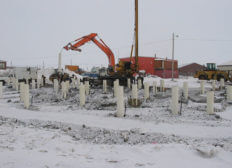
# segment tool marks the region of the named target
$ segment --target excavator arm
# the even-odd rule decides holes
[[[80,47],[86,43],[90,41],[94,42],[107,56],[109,61],[109,66],[113,68],[114,71],[115,69],[115,58],[113,53],[109,47],[105,44],[103,40],[99,39],[101,40],[99,41],[96,39],[97,35],[96,33],[92,33],[86,36],[82,36],[84,37],[79,38],[63,47],[64,49],[69,50],[73,50],[81,52],[81,49],[78,47]]]

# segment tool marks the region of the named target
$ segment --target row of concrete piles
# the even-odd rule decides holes
[[[79,88],[80,104],[81,108],[85,105],[86,95],[89,95],[90,88],[89,81],[81,82],[80,83],[80,79],[76,79],[72,78],[71,87],[69,81],[61,82],[61,93],[63,98],[66,98],[70,87],[75,88]],[[27,110],[30,105],[29,84],[22,82],[18,83],[18,80],[14,78],[9,79],[9,83],[12,82],[12,86],[16,91],[20,90],[20,100],[24,102],[24,106]],[[124,91],[123,86],[119,86],[119,80],[114,80],[114,91],[113,95],[117,98],[117,108],[116,117],[123,117],[125,114]],[[173,114],[180,114],[179,101],[179,90],[178,86],[172,87],[171,110]],[[216,88],[216,81],[212,81],[212,91],[207,91],[207,110],[208,114],[214,114],[214,92]],[[127,81],[127,87],[132,90],[132,99],[138,104],[138,89],[141,89],[143,85],[141,79],[138,79],[138,82],[131,84],[130,78]],[[147,81],[144,84],[144,100],[150,99],[150,85]],[[35,80],[32,80],[31,85],[31,89],[40,88],[44,83],[43,79],[37,79],[37,83]],[[184,82],[183,87],[184,99],[187,100],[188,98],[188,82]],[[232,86],[227,86],[227,99],[232,102]],[[58,80],[54,79],[54,90],[57,95],[60,87]],[[157,86],[157,81],[152,82],[153,94],[156,95],[158,91]],[[201,94],[205,94],[205,81],[200,81]],[[161,79],[159,89],[160,92],[164,92],[165,90],[164,80]],[[103,93],[108,93],[107,81],[103,79]],[[223,78],[220,82],[220,89],[226,88],[225,87]],[[0,99],[2,96],[2,82],[0,82]]]
[[[68,93],[70,88],[77,88],[79,89],[80,105],[82,108],[85,104],[86,99],[86,95],[89,95],[90,91],[90,86],[89,81],[81,82],[79,78],[75,79],[76,78],[72,78],[71,81],[72,79],[71,84],[69,80],[66,81],[62,81],[61,84],[61,92],[62,98],[66,99]],[[57,79],[54,79],[53,83],[54,85],[54,90],[56,94],[58,94],[60,86],[59,87],[59,83]]]
[[[35,88],[39,89],[39,88],[44,86],[45,80],[44,82],[44,78],[39,79],[39,77],[36,81],[34,80],[31,81],[31,85],[27,79],[26,82],[20,82],[18,86],[18,80],[15,78],[13,78],[12,87],[16,89],[18,92],[18,88],[19,89],[20,97],[20,101],[24,103],[24,108],[29,109],[30,105],[30,93],[29,89],[30,91],[30,85],[31,87],[31,89],[37,89]],[[19,85],[19,88],[18,87]]]
[[[36,80],[32,80],[31,83],[31,88],[34,89],[37,87],[38,88],[43,87],[45,82],[44,79],[44,78],[39,79],[39,78]],[[15,89],[16,91],[20,91],[19,90],[20,83],[17,81],[19,80],[13,77],[12,77],[7,80],[7,84],[8,86],[11,82],[13,89]],[[27,78],[24,83],[27,84],[29,84],[29,80]]]
[[[114,95],[117,99],[117,109],[116,116],[119,117],[123,117],[125,114],[125,110],[124,95],[124,91],[123,86],[120,86],[119,84],[119,80],[115,80],[114,83]],[[128,77],[127,83],[127,87],[130,89],[132,89],[132,100],[135,104],[136,107],[138,103],[138,90],[142,89],[143,84],[141,79],[138,79],[137,83],[135,83],[131,84],[131,81]],[[150,97],[150,84],[147,82],[145,82],[144,85],[144,99],[145,101],[149,99]],[[153,83],[153,95],[156,95],[158,91],[157,87],[157,83],[155,80]],[[164,80],[160,80],[160,87],[159,87],[161,92],[165,91]],[[104,84],[103,86],[103,91],[106,86]]]
[[[6,80],[6,85],[10,85],[11,84],[13,89],[16,89],[14,90],[19,91],[20,97],[20,101],[24,103],[24,107],[27,109],[29,109],[30,105],[30,96],[29,92],[30,86],[28,78],[25,82],[18,82],[18,79],[13,77],[11,77]],[[39,88],[44,86],[44,80],[42,77],[41,79],[37,79],[37,82],[34,80],[31,81],[31,87],[32,89]],[[3,84],[4,83],[0,82],[0,98],[4,97],[3,96]]]
[[[120,86],[119,81],[118,79],[114,81],[113,90],[113,95],[117,100],[117,109],[116,116],[120,117],[124,116],[125,111],[124,94],[124,90],[123,86]],[[79,93],[80,105],[82,107],[85,105],[86,97],[89,93],[90,89],[89,81],[81,82],[80,83],[80,79],[74,79],[73,77],[71,85],[72,88],[77,88],[79,89]],[[136,99],[136,103],[138,100],[138,89],[141,89],[143,85],[141,79],[138,80],[137,84],[132,84],[130,79],[128,79],[127,82],[127,86],[130,90],[132,87],[132,99]],[[69,81],[66,81],[61,83],[61,93],[63,98],[65,99],[67,95],[70,85]],[[144,83],[144,98],[145,100],[149,99],[150,95],[149,94],[149,83]],[[107,82],[106,80],[103,80],[103,93],[106,94],[108,93],[108,89]],[[54,90],[57,94],[59,91],[59,84],[57,80],[55,78],[54,83]],[[158,89],[157,88],[157,82],[153,82],[153,93],[156,94]],[[164,80],[161,80],[160,85],[160,90],[164,92]]]
[[[205,94],[205,82],[207,81],[203,80],[200,80],[201,92],[201,94]],[[220,80],[220,84],[219,89],[221,90],[225,88],[225,82],[223,78]],[[216,86],[216,80],[213,80],[211,81],[212,85],[212,91],[215,91],[217,89]]]
[[[207,95],[207,106],[206,110],[208,114],[214,114],[214,92],[217,88],[216,85],[216,81],[214,80],[212,80],[212,89],[206,93]],[[171,109],[173,114],[178,114],[180,113],[179,109],[179,90],[178,86],[174,86],[173,88],[172,86],[172,98]],[[227,86],[226,89],[226,98],[228,101],[232,101],[232,86]],[[183,83],[183,87],[184,99],[187,100],[188,98],[188,83],[186,82]],[[204,80],[200,80],[200,94],[205,94],[205,82]],[[224,79],[221,79],[220,82],[219,90],[221,90],[225,89],[225,86]]]
[[[29,88],[33,89],[43,87],[44,82],[43,78],[31,81],[31,88],[28,80],[25,81],[27,82],[20,82],[20,84],[16,78],[9,78],[9,80],[7,80],[7,85],[12,84],[12,88],[19,92],[20,94],[20,101],[24,103],[24,106],[27,110],[30,106],[30,101]],[[72,80],[71,87],[69,81],[61,82],[61,92],[63,98],[66,99],[67,95],[68,92],[70,87],[74,88],[79,88],[80,104],[81,108],[85,105],[86,95],[89,95],[90,88],[89,81],[81,82],[80,83],[80,79],[76,79],[72,78]],[[119,86],[119,80],[115,80],[114,83],[114,95],[117,99],[117,111],[116,115],[119,117],[124,116],[125,111],[124,98],[124,91],[123,86]],[[138,99],[138,89],[142,89],[142,82],[139,78],[137,84],[131,84],[131,82],[129,78],[128,80],[128,88],[132,88],[132,98],[136,100],[137,103]],[[144,90],[145,100],[149,98],[149,84],[145,82],[144,86]],[[59,93],[60,87],[58,80],[54,79],[54,90],[57,95]],[[103,93],[107,93],[108,92],[107,81],[103,79]],[[153,84],[153,93],[156,94],[157,92],[157,84],[155,81]],[[165,90],[164,89],[164,80],[161,80],[160,85],[161,91]],[[0,83],[0,97],[2,97],[2,83]]]
[[[125,110],[124,106],[123,87],[118,85],[118,81],[117,79],[114,83],[114,94],[117,98],[117,111],[116,116],[120,117],[124,116]],[[179,87],[177,86],[173,86],[172,88],[171,109],[172,113],[178,115],[176,114],[180,114],[179,95]],[[216,88],[216,82],[214,79],[212,82],[212,91],[208,91],[207,94],[207,108],[206,110],[208,114],[214,114],[214,92]],[[141,80],[138,80],[137,84],[132,84],[132,99],[138,100],[138,89],[142,89],[142,85]],[[145,100],[149,99],[150,95],[149,89],[150,91],[150,86],[148,82],[144,82],[144,100]],[[188,95],[189,90],[188,89],[188,82],[184,82],[182,87],[184,99],[187,101],[189,96]],[[226,92],[227,98],[228,101],[232,101],[232,86],[227,86]],[[160,80],[160,85],[159,89],[162,93],[163,92],[165,91],[164,80]],[[153,95],[157,95],[157,83],[155,80],[153,83]],[[205,81],[201,81],[201,94],[205,94]],[[225,87],[224,79],[220,79],[220,85],[219,89],[224,89]],[[130,88],[130,79],[128,79],[128,88]]]

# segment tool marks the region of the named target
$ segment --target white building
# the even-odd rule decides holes
[[[229,76],[232,76],[232,61],[227,61],[229,62],[226,62],[217,66],[217,69],[225,71],[229,71],[227,72],[231,75]]]

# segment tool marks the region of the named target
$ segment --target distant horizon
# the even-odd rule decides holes
[[[43,69],[43,65],[34,66],[26,65],[14,65],[10,66],[7,62],[7,68],[22,67],[36,67],[42,69]],[[93,65],[89,66],[81,65],[76,65],[72,64],[73,65],[75,66],[79,66],[82,69],[86,70],[90,70],[91,68],[98,67],[106,67],[108,66],[99,65],[91,66]],[[192,62],[181,64],[180,65],[178,61],[178,68],[180,68],[182,66],[188,65],[194,63],[204,66],[206,66],[207,63],[211,63],[213,62],[208,62],[201,64],[200,64],[196,62]],[[230,61],[225,62],[221,64],[217,64],[216,62],[216,66],[220,65],[224,65],[228,62],[228,65],[231,65],[232,64],[232,60]],[[44,66],[45,69],[51,69],[49,68],[58,69],[58,67],[50,66],[46,66],[46,63]],[[65,69],[65,65],[61,67],[63,68],[61,69]],[[141,57],[145,57],[145,56],[139,56]],[[67,65],[71,65],[71,64],[66,64]],[[149,56],[146,56],[146,58],[147,57]],[[3,61],[5,60],[0,60]],[[127,58],[126,56],[125,58]]]

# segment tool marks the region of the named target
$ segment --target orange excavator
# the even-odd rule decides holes
[[[107,55],[109,62],[109,64],[107,70],[107,75],[101,76],[100,74],[99,79],[100,84],[101,82],[101,81],[105,79],[109,81],[108,83],[111,84],[115,79],[119,79],[121,84],[124,84],[127,80],[127,78],[132,78],[134,73],[135,73],[135,69],[131,62],[119,62],[119,64],[115,65],[115,58],[113,53],[109,47],[107,46],[103,40],[99,38],[99,40],[97,39],[98,35],[95,33],[91,33],[91,34],[84,36],[73,41],[64,46],[63,49],[68,50],[78,51],[81,52],[81,51],[80,47],[87,43],[91,41],[95,44]],[[58,79],[59,81],[68,80],[69,76],[65,74],[58,68],[59,69],[55,73],[50,76],[50,80],[53,81],[54,79]],[[61,62],[59,62],[59,67],[61,67]],[[60,52],[59,57],[62,56]]]
[[[72,42],[68,43],[66,46],[62,47],[67,50],[72,50],[81,52],[81,49],[78,47],[80,47],[86,43],[91,41],[93,42],[107,55],[109,62],[108,72],[109,74],[113,74],[115,71],[115,58],[113,53],[109,47],[105,44],[103,40],[99,38],[100,41],[98,41],[96,37],[98,37],[96,33],[92,33],[90,34],[77,39]]]
[[[67,44],[67,45],[63,47],[66,50],[72,50],[81,52],[81,51],[80,47],[88,42],[92,41],[95,44],[107,55],[109,61],[109,65],[107,71],[107,76],[99,76],[100,81],[104,80],[104,79],[108,80],[108,83],[111,84],[115,79],[119,79],[121,84],[124,84],[127,80],[127,78],[132,78],[134,73],[135,73],[135,69],[131,62],[124,62],[120,61],[119,64],[115,65],[115,58],[113,53],[109,47],[107,46],[103,40],[99,38],[99,40],[95,37],[98,37],[96,33],[91,33],[90,35],[84,36],[73,41]]]
[[[118,79],[120,80],[120,84],[124,84],[123,85],[127,82],[127,78],[135,79],[134,78],[134,76],[139,73],[138,54],[138,0],[135,0],[135,35],[135,63],[132,63],[131,59],[129,62],[125,61],[119,61],[119,62],[115,67],[115,60],[114,55],[110,48],[105,44],[103,40],[98,41],[96,37],[97,37],[97,33],[92,33],[86,36],[84,36],[73,41],[64,46],[63,49],[68,50],[81,51],[80,47],[86,43],[90,41],[94,42],[107,56],[109,61],[109,65],[107,71],[107,75],[99,77],[100,81],[104,80],[104,79],[108,80],[112,84],[112,80]],[[58,71],[56,71],[52,76],[51,74],[50,80],[52,80],[56,78],[60,80],[58,81],[66,80],[69,78],[68,75],[64,75],[61,71],[61,53],[60,51],[59,58]],[[133,44],[132,46],[131,54],[130,58],[132,58],[133,50]]]

